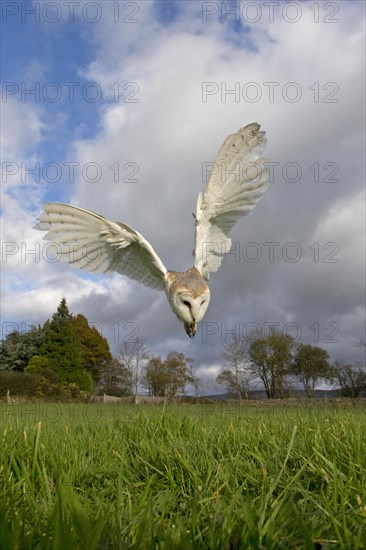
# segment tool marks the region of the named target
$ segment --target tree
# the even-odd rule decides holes
[[[160,357],[151,357],[145,367],[142,382],[144,386],[148,391],[150,396],[165,396],[168,383],[168,373],[165,367],[164,363]]]
[[[53,373],[58,373],[61,384],[72,384],[77,385],[80,390],[89,391],[93,389],[93,378],[96,383],[104,365],[112,360],[107,340],[94,328],[90,326],[87,319],[83,315],[71,316],[65,298],[63,298],[51,319],[45,322],[43,326],[31,326],[27,332],[12,331],[2,341],[0,345],[0,370],[13,370],[31,373],[43,373],[52,369]]]
[[[32,325],[27,332],[22,332],[15,330],[9,333],[1,343],[0,346],[0,370],[7,370],[24,371],[31,357],[39,352],[39,350],[42,344],[43,332],[41,327],[39,326]]]
[[[194,380],[191,374],[191,366],[192,360],[186,357],[181,353],[175,352],[171,352],[164,361],[159,357],[152,357],[146,365],[144,371],[144,375],[142,381],[143,385],[148,389],[149,395],[156,396],[174,397],[179,393],[184,393],[187,382],[193,384]]]
[[[108,395],[120,397],[121,396],[127,396],[132,394],[133,386],[131,372],[121,363],[115,358],[112,359],[102,365],[98,385],[98,389]]]
[[[222,356],[225,362],[226,368],[217,376],[216,380],[218,384],[225,385],[228,393],[236,397],[240,400],[248,397],[249,384],[250,376],[248,372],[247,357],[247,349],[243,339],[238,340],[233,336],[230,341],[223,344],[222,349]]]
[[[249,370],[253,377],[259,378],[263,383],[267,398],[281,398],[287,395],[287,389],[285,385],[285,376],[290,373],[290,369],[292,361],[292,350],[294,339],[288,335],[274,330],[267,336],[255,339],[250,341],[248,353],[250,361]]]
[[[173,397],[180,393],[185,393],[185,388],[187,383],[192,382],[192,378],[190,374],[190,364],[192,363],[192,359],[185,357],[182,353],[172,352],[168,354],[164,364],[168,374],[168,382],[165,395],[169,397]]]
[[[296,349],[294,360],[294,372],[303,384],[307,397],[310,398],[314,396],[314,387],[318,379],[322,378],[326,378],[329,373],[329,356],[327,351],[319,347],[306,344],[299,344]]]
[[[336,382],[340,389],[340,395],[343,397],[357,398],[362,396],[366,396],[366,367],[358,364],[344,364],[340,361],[336,361],[331,368],[330,379],[332,382]]]
[[[126,341],[120,346],[118,356],[119,361],[127,368],[131,376],[134,395],[137,395],[138,389],[142,379],[143,369],[149,357],[149,353],[146,344],[146,340],[144,336],[138,336],[134,341]]]
[[[91,375],[94,381],[97,383],[100,377],[103,366],[112,361],[112,357],[107,339],[102,336],[96,328],[89,325],[88,321],[84,315],[79,314],[71,318],[71,323],[74,333],[81,348],[81,353],[83,366]]]
[[[189,384],[193,387],[195,394],[197,398],[200,394],[201,396],[202,386],[202,379],[201,379],[197,376],[195,371],[193,367],[193,360],[189,365],[188,369],[190,378]]]
[[[220,372],[216,379],[217,384],[225,386],[227,394],[231,397],[241,400],[243,397],[247,398],[248,394],[246,391],[246,388],[243,388],[233,372],[229,369],[225,369]]]
[[[0,359],[1,370],[6,370],[23,371],[29,359],[29,353],[25,341],[24,333],[14,330],[6,336],[6,338],[1,342]]]
[[[66,299],[62,298],[57,310],[53,315],[51,321],[47,321],[44,326],[44,337],[42,345],[40,349],[40,354],[48,358],[52,369],[58,373],[64,382],[69,383],[76,384],[80,390],[89,391],[93,390],[93,381],[90,375],[84,368],[82,354],[82,350],[75,333],[73,329],[72,318],[67,306]]]

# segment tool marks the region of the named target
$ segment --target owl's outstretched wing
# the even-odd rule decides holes
[[[242,128],[236,133],[228,136],[218,153],[204,193],[199,193],[196,211],[196,244],[194,253],[195,259],[195,266],[206,280],[210,279],[208,273],[217,271],[221,264],[225,253],[229,252],[231,245],[229,233],[232,228],[241,217],[248,215],[255,206],[268,186],[268,171],[265,165],[265,159],[261,155],[261,151],[266,146],[265,132],[260,131],[260,125],[255,122]]]
[[[35,228],[41,230],[48,231],[44,238],[55,243],[61,261],[68,263],[73,267],[80,268],[93,273],[106,273],[115,271],[139,282],[149,287],[164,290],[167,270],[150,244],[136,231],[124,223],[110,221],[102,216],[88,210],[61,203],[46,203]]]

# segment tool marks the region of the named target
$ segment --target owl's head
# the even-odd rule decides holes
[[[196,331],[197,323],[203,319],[209,305],[210,293],[209,289],[208,289],[198,296],[188,290],[189,289],[177,293],[174,299],[177,316],[183,321],[185,330],[189,337],[194,337]]]
[[[210,290],[200,273],[194,267],[185,272],[168,272],[168,284],[167,293],[168,299],[173,311],[179,319],[183,322],[186,333],[191,337],[195,336],[197,323],[202,320],[208,308],[210,297]]]

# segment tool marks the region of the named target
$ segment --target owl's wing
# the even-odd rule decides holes
[[[43,211],[40,215],[36,229],[48,231],[44,238],[55,243],[61,261],[68,263],[73,267],[80,268],[93,273],[106,273],[115,271],[139,282],[149,287],[164,290],[167,270],[150,244],[136,231],[127,225],[119,222],[112,222],[102,216],[88,210],[61,203],[45,203]]]
[[[268,171],[265,165],[265,159],[261,155],[261,151],[266,146],[265,132],[260,131],[260,125],[255,122],[240,129],[235,134],[229,135],[221,147],[217,156],[204,193],[199,193],[196,211],[196,244],[194,253],[195,259],[195,266],[207,281],[210,273],[217,271],[221,264],[225,253],[229,252],[231,246],[230,231],[240,218],[250,213],[268,186]]]

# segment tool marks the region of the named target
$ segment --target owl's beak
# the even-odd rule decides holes
[[[187,334],[190,338],[194,338],[197,328],[197,323],[184,323],[184,328]]]

